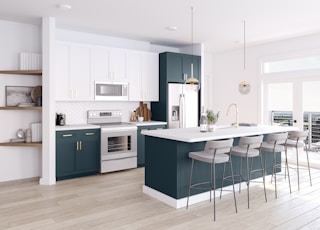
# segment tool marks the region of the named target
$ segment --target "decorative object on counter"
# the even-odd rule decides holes
[[[25,142],[27,143],[31,143],[32,139],[31,129],[26,129],[26,135]]]
[[[146,121],[150,121],[152,116],[151,110],[147,108],[147,104],[143,104],[143,102],[139,102],[139,106],[136,110],[136,117],[143,117],[143,120]]]
[[[132,111],[134,112],[131,112],[130,120],[131,122],[135,122],[137,120],[136,117],[136,111]]]
[[[63,126],[66,124],[66,115],[61,113],[57,114],[59,113],[56,113],[56,125]]]
[[[219,118],[219,113],[221,112],[214,113],[213,110],[207,110],[207,119],[208,127],[208,131],[211,132],[216,130],[216,125],[215,125]]]
[[[36,105],[32,102],[31,93],[33,87],[17,86],[6,86],[6,106],[19,106],[19,105],[24,107],[27,106],[32,106]]]
[[[239,92],[244,95],[249,93],[251,88],[251,87],[250,83],[244,80],[245,81],[240,82],[239,87]],[[245,21],[243,21],[244,25],[244,50],[243,48],[244,54],[243,60],[244,66],[243,75],[244,79],[246,74],[245,68],[246,60],[246,52],[244,51],[246,51],[245,47],[246,49],[245,31]]]
[[[138,121],[141,122],[145,121],[144,120],[144,117],[138,117]]]
[[[200,132],[207,132],[207,116],[205,112],[204,113],[204,109],[202,106],[202,111],[200,119]]]

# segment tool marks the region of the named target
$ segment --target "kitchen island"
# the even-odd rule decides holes
[[[238,143],[240,137],[245,136],[262,135],[266,136],[271,133],[285,132],[298,129],[294,127],[270,126],[257,125],[259,126],[241,126],[237,128],[230,126],[218,126],[214,132],[200,132],[200,128],[167,129],[147,131],[142,132],[145,136],[145,149],[146,153],[145,164],[145,184],[143,187],[143,192],[173,207],[178,208],[185,207],[186,203],[186,198],[188,194],[189,178],[190,174],[191,160],[188,156],[189,151],[198,151],[203,150],[206,141],[211,140],[220,140],[230,138],[234,138],[234,146]],[[201,181],[205,180],[209,181],[209,165],[198,162],[194,169],[194,181]],[[191,203],[194,203],[209,199],[208,191],[199,190],[192,194]],[[217,189],[221,184],[223,165],[217,165],[216,169]],[[272,172],[272,157],[269,153],[266,157],[266,169],[269,174]],[[239,158],[232,157],[234,173],[238,175],[239,169]],[[277,163],[281,160],[280,154],[278,154]],[[253,177],[261,177],[261,175],[253,175]],[[254,165],[258,163],[254,161]]]

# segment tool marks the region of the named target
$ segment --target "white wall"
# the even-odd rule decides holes
[[[41,52],[41,32],[40,27],[24,24],[0,20],[0,70],[15,70],[19,69],[19,52]],[[35,147],[0,147],[0,182],[33,177],[39,177],[41,173],[41,148]],[[30,123],[41,121],[41,112],[37,111],[10,111],[0,110],[0,125],[1,129],[0,136],[0,142],[7,142],[12,138],[16,138],[16,133],[19,128],[25,129],[30,128]],[[6,75],[0,74],[0,106],[5,106],[5,86],[32,86],[41,85],[41,77],[37,76],[15,75]]]
[[[231,109],[229,116],[226,116],[226,112],[229,104],[233,103],[237,103],[239,107],[239,122],[252,122],[261,123],[261,100],[260,96],[261,92],[260,69],[260,63],[261,59],[280,56],[293,56],[320,48],[320,34],[316,35],[285,40],[247,48],[246,51],[246,78],[243,79],[243,49],[234,50],[213,54],[207,54],[208,58],[212,58],[212,76],[209,76],[208,83],[205,90],[210,99],[206,102],[208,107],[216,111],[220,111],[221,115],[218,124],[229,124],[235,121],[235,115],[234,108]],[[247,95],[241,95],[238,91],[238,84],[243,80],[250,81],[253,90]]]

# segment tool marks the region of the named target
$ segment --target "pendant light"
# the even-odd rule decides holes
[[[245,81],[240,82],[239,87],[239,91],[240,93],[245,95],[249,93],[251,89],[251,87],[250,83],[244,80]],[[246,71],[245,69],[246,65],[246,36],[245,36],[246,34],[245,21],[243,21],[244,25],[244,47],[243,51],[244,57],[243,56],[244,65],[243,76],[245,79]]]
[[[191,70],[191,77],[186,79],[185,84],[201,85],[200,84],[200,83],[198,79],[194,78],[193,71],[193,57],[192,57]],[[193,51],[194,47],[193,42],[193,6],[191,6],[191,40],[192,52],[192,56],[193,56]],[[199,86],[198,89],[200,88]]]

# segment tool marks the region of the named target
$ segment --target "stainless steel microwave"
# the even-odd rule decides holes
[[[95,82],[95,100],[117,101],[128,101],[128,83],[126,82]]]

